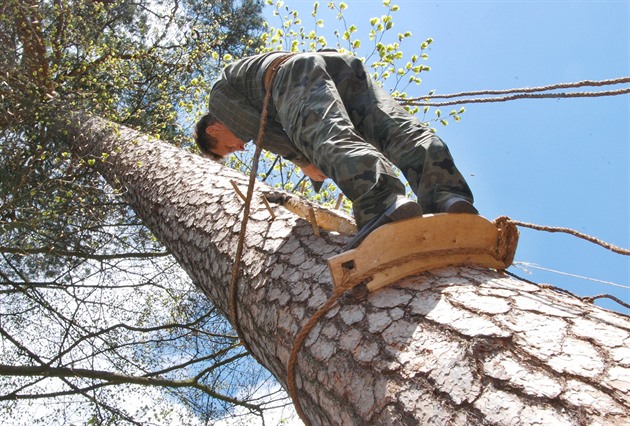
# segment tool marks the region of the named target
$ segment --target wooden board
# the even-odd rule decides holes
[[[518,239],[518,232],[513,224],[499,224],[489,221],[481,216],[468,214],[434,214],[405,220],[385,225],[376,229],[356,248],[332,257],[327,261],[335,286],[348,289],[363,281],[371,292],[408,276],[428,270],[457,265],[471,265],[497,269],[505,269],[512,263]],[[514,229],[505,229],[511,225]]]

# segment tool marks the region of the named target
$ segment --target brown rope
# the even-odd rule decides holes
[[[321,307],[316,312],[302,328],[295,338],[290,354],[289,360],[287,366],[287,377],[288,393],[292,400],[298,415],[305,425],[310,426],[310,421],[306,416],[303,410],[298,396],[296,382],[295,369],[297,362],[297,357],[305,339],[321,317],[327,313],[330,309],[348,289],[338,287]]]
[[[577,237],[601,246],[618,254],[626,255],[630,255],[630,250],[621,248],[594,237],[579,232],[569,228],[543,226],[509,219],[510,222],[518,226],[529,228],[536,230],[549,232],[553,233],[557,232],[566,233]]]
[[[518,88],[503,90],[486,90],[463,92],[448,94],[432,94],[421,97],[409,98],[396,98],[402,105],[425,106],[432,106],[437,107],[470,103],[504,102],[518,99],[563,98],[590,97],[613,96],[630,93],[630,88],[626,88],[614,90],[609,90],[597,92],[567,92],[545,93],[534,93],[562,89],[590,86],[604,86],[616,84],[625,84],[630,83],[630,76],[613,79],[596,81],[588,80],[569,83],[562,83],[544,86],[528,88]],[[455,100],[475,95],[482,95],[491,97],[486,97]],[[452,100],[439,102],[433,99],[456,99]]]
[[[480,95],[498,95],[518,93],[529,93],[571,88],[591,86],[605,86],[609,85],[630,83],[630,77],[620,77],[620,78],[601,80],[585,80],[576,82],[564,83],[560,83],[543,86],[518,88],[498,90],[486,90],[470,91],[447,94],[431,94],[426,96],[406,99],[406,100],[419,102],[423,100],[432,99],[444,99],[466,97]]]
[[[252,168],[250,173],[248,186],[245,200],[243,218],[241,225],[240,234],[234,260],[229,288],[230,314],[230,320],[245,348],[253,355],[244,338],[238,319],[237,301],[238,291],[238,281],[242,256],[244,247],[244,243],[255,182],[258,171],[258,165],[264,139],[268,116],[268,108],[270,103],[272,90],[271,89],[273,81],[278,71],[283,63],[290,58],[291,54],[284,55],[273,61],[265,73],[264,80],[265,93],[258,131],[255,143],[256,148],[254,154]]]
[[[521,99],[547,99],[570,98],[616,96],[630,93],[630,88],[596,92],[582,92],[568,93],[564,92],[554,93],[522,93],[506,96],[478,98],[474,98],[440,102],[434,102],[423,100],[415,100],[407,99],[400,101],[401,105],[442,107],[444,106],[479,103],[503,102]]]
[[[231,279],[229,288],[230,296],[230,320],[245,348],[251,353],[243,334],[238,319],[237,303],[238,289],[238,281],[242,256],[244,247],[244,242],[248,221],[255,180],[258,170],[258,163],[262,149],[261,146],[267,119],[267,107],[270,96],[269,91],[265,96],[258,135],[255,143],[256,147],[253,159],[252,169],[250,174],[247,192],[245,199],[243,218],[241,225],[240,234],[235,256],[235,260],[232,269]]]
[[[600,294],[600,295],[588,297],[583,297],[582,300],[588,303],[593,303],[595,299],[607,298],[612,300],[624,307],[630,309],[630,304],[626,303],[622,301],[616,297],[608,294]]]

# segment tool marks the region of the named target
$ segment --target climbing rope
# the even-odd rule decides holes
[[[585,240],[601,246],[616,253],[624,255],[630,255],[630,250],[618,247],[591,236],[579,232],[569,228],[543,226],[514,220],[507,218],[510,222],[518,226],[554,233],[558,232],[562,233],[566,233]]]
[[[433,94],[418,98],[413,98],[407,99],[413,101],[418,101],[426,99],[443,99],[465,97],[480,95],[501,95],[519,93],[529,93],[547,91],[560,89],[575,88],[593,86],[604,86],[616,84],[625,84],[630,83],[630,77],[619,77],[621,78],[592,81],[594,80],[586,80],[568,83],[560,83],[544,86],[519,88],[496,90],[486,90],[470,91],[447,94]]]
[[[621,77],[621,78],[597,81],[588,80],[579,82],[569,83],[561,83],[547,86],[501,90],[492,90],[474,91],[440,95],[441,94],[433,94],[422,97],[414,98],[396,98],[402,105],[425,106],[443,107],[444,106],[474,103],[502,102],[520,99],[563,98],[591,97],[614,96],[630,93],[630,88],[592,92],[566,92],[544,93],[534,93],[553,90],[589,86],[604,86],[616,84],[625,84],[630,83],[630,77]],[[476,95],[492,95],[487,97],[464,99],[458,99],[440,102],[433,101],[433,99],[447,99],[468,97]]]
[[[231,279],[229,287],[230,307],[230,319],[232,324],[236,331],[239,338],[247,350],[252,353],[246,342],[238,320],[237,300],[238,292],[238,281],[246,231],[248,222],[254,184],[258,169],[258,162],[261,152],[262,139],[264,136],[264,129],[266,125],[268,99],[269,95],[266,93],[261,119],[261,123],[257,138],[255,143],[256,147],[253,158],[253,163],[245,199],[243,221],[242,219],[239,238],[235,255],[235,260],[232,269]]]
[[[246,231],[248,222],[251,203],[255,181],[258,171],[258,164],[262,149],[268,115],[268,108],[271,98],[271,87],[276,74],[282,64],[289,59],[290,55],[286,55],[273,62],[265,76],[264,84],[266,89],[258,132],[255,142],[256,148],[253,157],[253,162],[250,174],[243,212],[243,218],[233,266],[229,288],[230,320],[240,340],[248,352],[255,356],[247,344],[238,319],[237,301],[238,297],[238,281]],[[300,417],[306,425],[310,424],[303,411],[297,396],[297,392],[295,384],[295,360],[303,341],[322,315],[324,315],[345,291],[340,291],[332,295],[328,300],[307,323],[296,337],[288,365],[288,392]]]
[[[294,54],[286,54],[277,58],[271,63],[264,76],[264,83],[265,93],[258,131],[255,142],[256,147],[253,157],[253,163],[249,178],[248,186],[243,209],[243,218],[233,266],[229,288],[230,318],[232,324],[239,338],[246,349],[253,355],[245,340],[238,318],[237,302],[238,292],[238,280],[240,272],[240,266],[244,247],[244,243],[249,217],[251,203],[256,177],[258,173],[258,165],[260,157],[267,124],[268,112],[272,91],[272,85],[279,68]]]
[[[340,297],[350,290],[338,286],[327,300],[316,312],[302,328],[296,336],[294,340],[287,366],[287,381],[288,391],[298,415],[305,425],[309,426],[310,422],[303,410],[298,396],[296,384],[295,368],[297,363],[297,357],[304,341],[321,317],[323,316],[333,307]]]
[[[608,294],[600,294],[600,295],[588,297],[583,297],[582,300],[588,303],[592,303],[597,299],[603,298],[607,298],[612,300],[624,307],[630,309],[630,304],[628,304],[622,301],[616,297]]]

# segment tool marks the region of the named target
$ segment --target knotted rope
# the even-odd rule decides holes
[[[247,191],[245,199],[243,218],[233,266],[229,288],[230,314],[230,320],[239,338],[246,349],[253,355],[247,344],[241,329],[238,319],[237,301],[238,293],[238,281],[242,256],[244,247],[244,243],[249,217],[250,209],[256,177],[258,173],[258,165],[267,124],[269,106],[271,99],[273,82],[277,73],[280,68],[293,54],[285,54],[274,60],[266,71],[264,77],[264,83],[265,93],[258,131],[255,142],[256,147],[254,152],[252,168],[250,173]]]
[[[558,232],[562,233],[566,233],[593,243],[605,248],[618,254],[626,255],[630,255],[630,250],[618,247],[602,240],[579,232],[569,228],[544,226],[518,221],[507,218],[506,219],[510,222],[518,226],[524,227],[536,230],[554,233]]]
[[[322,306],[316,312],[302,328],[295,337],[287,366],[287,377],[288,393],[291,398],[297,413],[305,425],[309,426],[310,422],[303,410],[298,396],[296,382],[295,369],[297,362],[297,356],[306,338],[322,316],[323,316],[333,307],[340,297],[344,295],[349,289],[338,287]]]

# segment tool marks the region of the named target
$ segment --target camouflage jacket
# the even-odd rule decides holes
[[[265,54],[252,56],[240,60],[226,67],[223,71],[221,77],[214,85],[210,94],[209,111],[238,137],[245,142],[255,140],[259,127],[265,93],[263,81],[265,71],[275,58],[288,52],[273,52]],[[263,147],[268,150],[300,166],[306,166],[311,163],[290,140],[279,121],[276,120],[276,111],[272,101],[268,109],[268,117]]]

